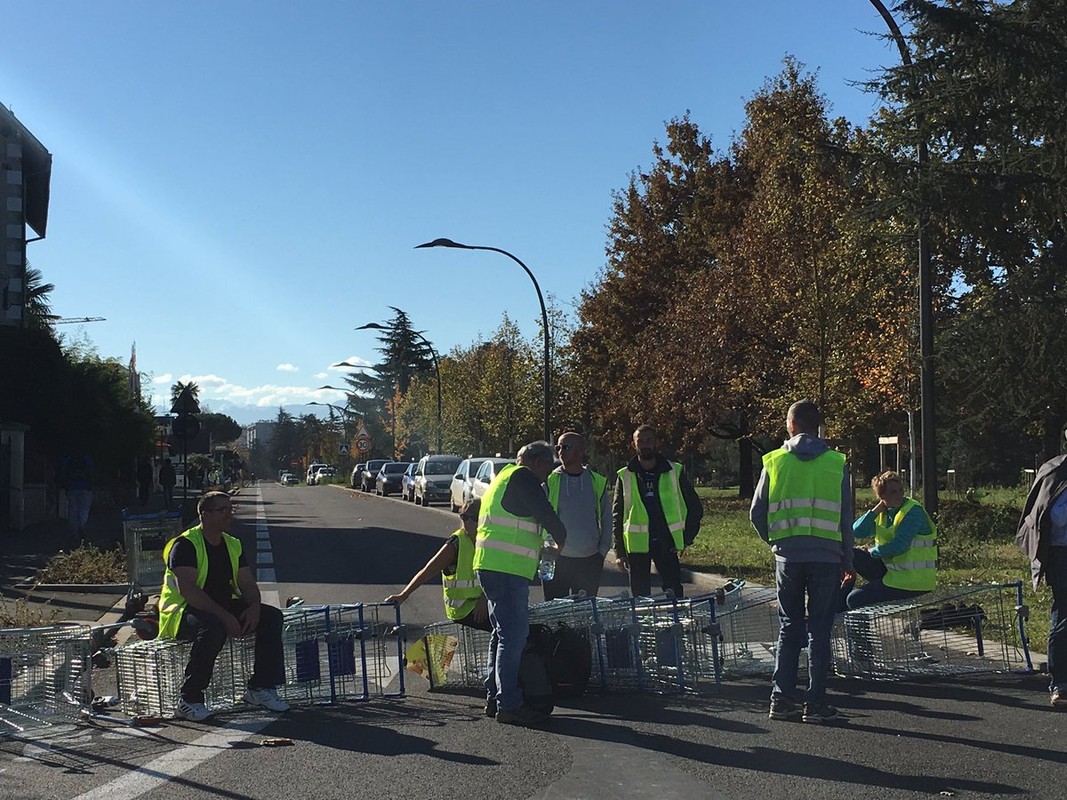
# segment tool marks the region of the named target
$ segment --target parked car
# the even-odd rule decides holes
[[[366,466],[366,462],[360,462],[355,465],[350,476],[350,486],[354,489],[359,488],[361,480],[361,476],[363,471]]]
[[[391,493],[400,491],[402,477],[409,464],[404,462],[387,462],[382,467],[377,474],[375,482],[375,493],[382,496],[387,496]]]
[[[329,466],[322,462],[315,462],[310,464],[307,471],[305,482],[309,485],[315,485],[317,482],[317,475],[320,469]]]
[[[450,485],[450,506],[452,511],[458,512],[464,503],[471,498],[471,488],[478,469],[486,458],[467,458],[460,463]]]
[[[374,490],[376,478],[379,471],[383,465],[389,462],[389,459],[370,459],[366,464],[360,476],[360,487],[362,491],[369,492]]]
[[[320,468],[315,474],[315,484],[318,485],[329,481],[329,479],[336,475],[336,469],[331,466],[326,466]]]
[[[451,481],[462,459],[457,455],[429,455],[423,457],[418,463],[414,486],[414,500],[417,505],[427,506],[432,502],[446,502],[449,498]]]
[[[284,485],[297,485],[299,481],[298,477],[290,472],[287,472],[282,475],[280,482]]]
[[[515,459],[511,459],[495,457],[486,459],[479,468],[472,485],[472,498],[479,498],[483,497],[490,483],[503,466],[516,463]]]
[[[407,469],[402,476],[401,481],[401,498],[406,501],[414,501],[414,483],[418,462],[413,461],[407,465]]]

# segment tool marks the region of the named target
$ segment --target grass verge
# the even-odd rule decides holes
[[[1031,647],[1039,652],[1046,652],[1050,620],[1051,592],[1044,583],[1036,593],[1030,579],[1030,563],[1014,543],[1014,535],[1025,493],[1011,490],[987,490],[978,501],[942,500],[938,523],[938,582],[941,587],[1022,581],[1025,603],[1031,611],[1026,628]],[[705,507],[705,514],[697,540],[686,550],[683,565],[693,570],[740,578],[767,586],[774,586],[774,560],[769,548],[753,529],[748,517],[749,501],[738,497],[736,489],[717,489],[699,488],[698,492]],[[861,512],[873,506],[873,493],[865,490],[857,492],[857,510]]]

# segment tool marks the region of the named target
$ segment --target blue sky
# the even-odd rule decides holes
[[[664,138],[664,123],[688,112],[717,148],[726,149],[743,126],[745,102],[790,54],[814,71],[834,113],[863,124],[874,111],[877,99],[851,84],[896,61],[896,50],[877,36],[884,24],[867,0],[651,2],[234,2],[35,2],[4,4],[5,45],[0,50],[0,98],[54,155],[48,237],[28,246],[29,260],[54,284],[53,310],[64,317],[101,316],[107,321],[60,327],[65,336],[89,338],[101,355],[127,359],[134,341],[145,388],[162,403],[173,380],[196,380],[207,405],[247,423],[313,400],[336,402],[341,395],[314,387],[343,380],[329,365],[344,359],[374,362],[376,337],[354,327],[390,318],[389,305],[404,309],[441,353],[491,335],[505,312],[532,338],[541,314],[531,282],[518,266],[499,254],[412,247],[438,237],[511,250],[532,269],[545,293],[567,309],[602,270],[613,191],[626,187],[630,172],[652,164],[651,144]]]

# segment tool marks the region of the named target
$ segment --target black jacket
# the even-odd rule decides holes
[[[1015,541],[1017,545],[1031,561],[1033,586],[1036,589],[1044,573],[1044,565],[1048,562],[1049,538],[1051,523],[1049,512],[1056,499],[1067,487],[1067,453],[1053,458],[1041,465],[1037,472],[1034,483],[1030,490],[1021,516]]]
[[[684,546],[688,547],[696,539],[703,513],[703,507],[686,473],[683,468],[679,479],[682,496],[686,509],[686,516],[683,537]],[[622,478],[617,476],[613,501],[613,522],[614,548],[617,555],[625,552],[622,535],[624,510]],[[650,530],[653,538],[663,536],[665,541],[670,541],[670,536],[663,513],[658,501],[658,484],[656,484],[657,507],[648,510]],[[672,462],[658,454],[652,472],[659,473],[670,472],[673,468]],[[627,465],[626,469],[631,472],[636,472],[640,469],[637,457],[633,457]]]

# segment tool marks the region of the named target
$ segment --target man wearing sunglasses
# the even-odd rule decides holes
[[[651,592],[651,566],[654,561],[664,592],[670,591],[678,598],[683,596],[679,556],[695,540],[704,510],[699,499],[681,464],[670,461],[659,453],[659,442],[657,432],[650,425],[640,425],[633,434],[633,445],[636,455],[626,466],[618,471],[613,502],[613,525],[616,565],[629,571],[631,592],[634,597],[649,596]]]
[[[209,719],[215,712],[205,705],[204,693],[210,682],[216,659],[227,639],[255,632],[255,659],[244,702],[279,712],[288,711],[289,705],[278,697],[274,687],[283,673],[282,614],[279,609],[261,604],[260,592],[239,540],[226,532],[233,524],[233,506],[229,494],[219,491],[205,493],[197,505],[200,523],[168,542],[162,555],[167,565],[159,603],[160,619],[159,638],[191,641],[192,647],[175,713],[175,717],[197,722]]]
[[[552,600],[574,594],[594,597],[599,589],[605,558],[612,545],[611,501],[606,490],[607,478],[585,466],[587,445],[584,437],[576,432],[565,432],[558,438],[555,451],[562,465],[550,473],[546,482],[549,500],[567,529],[567,540],[557,560],[555,574],[552,580],[542,582],[545,599]]]

